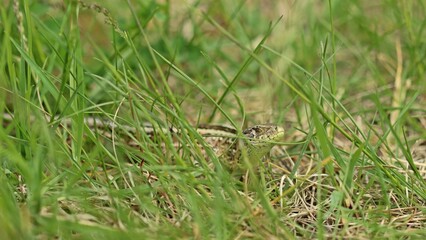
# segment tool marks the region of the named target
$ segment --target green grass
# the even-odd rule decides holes
[[[303,238],[426,238],[426,167],[426,144],[425,25],[426,1],[326,1],[311,3],[282,1],[275,4],[264,1],[153,1],[102,1],[95,2],[69,1],[64,5],[48,1],[11,1],[0,6],[0,53],[0,113],[14,113],[13,121],[1,118],[0,139],[0,232],[2,239],[63,238],[93,239],[142,238],[171,238],[262,239],[276,237],[280,239]],[[197,143],[205,144],[193,127],[200,123],[226,124],[241,129],[264,121],[286,126],[285,140],[271,152],[260,170],[250,177],[253,181],[250,187],[223,167],[220,159],[207,146],[205,154]],[[97,116],[116,123],[112,138],[105,137],[102,130],[91,130],[84,123],[84,116]],[[147,137],[141,127],[147,121],[156,128],[172,126],[187,133],[178,137],[158,131],[154,138]],[[72,122],[71,127],[61,128],[61,118]],[[136,133],[127,131],[127,126],[137,128]]]

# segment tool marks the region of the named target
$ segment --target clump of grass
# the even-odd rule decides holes
[[[13,1],[13,10],[16,17],[18,32],[20,36],[21,42],[24,49],[28,51],[28,45],[24,27],[23,22],[23,15],[21,10],[20,12],[20,6],[19,1]]]
[[[111,15],[108,9],[105,8],[98,4],[94,3],[88,3],[84,1],[78,0],[77,2],[79,7],[82,9],[89,9],[101,14],[105,17],[105,24],[111,25],[116,32],[120,34],[120,36],[124,38],[125,36],[125,32],[121,29],[120,28],[117,22]]]

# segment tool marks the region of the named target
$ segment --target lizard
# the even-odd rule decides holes
[[[262,159],[284,136],[284,129],[280,126],[272,124],[261,124],[246,128],[240,132],[234,128],[221,125],[200,125],[194,128],[205,142],[224,163],[232,168],[237,164],[242,161],[242,158],[246,158],[251,164],[257,165]],[[110,138],[112,137],[110,131],[113,129],[120,129],[134,135],[138,130],[137,128],[125,125],[118,125],[113,121],[92,117],[84,117],[84,123],[91,129],[100,132]],[[140,129],[145,132],[148,136],[152,136],[160,131],[164,133],[170,132],[172,134],[182,134],[177,128],[165,128],[157,129],[149,124],[143,124]],[[11,123],[14,117],[13,114],[4,113],[3,116],[4,127]],[[60,125],[69,127],[72,123],[70,119],[59,120]],[[128,145],[137,145],[134,141]],[[35,121],[33,116],[30,121]]]

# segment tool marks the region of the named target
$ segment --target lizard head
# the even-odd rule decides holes
[[[269,124],[262,124],[260,125],[256,125],[252,127],[248,128],[243,131],[243,135],[247,138],[245,142],[246,142],[247,155],[250,161],[253,163],[259,162],[271,149],[275,145],[284,137],[284,128],[275,125]]]

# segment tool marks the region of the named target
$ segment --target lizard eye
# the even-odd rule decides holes
[[[255,127],[250,127],[252,128],[249,128],[243,131],[243,134],[247,137],[251,139],[256,137],[257,136],[257,132]]]
[[[280,136],[283,135],[283,129],[277,126],[266,124],[264,125],[259,125],[251,127],[243,131],[243,133],[250,141],[265,140],[270,139],[270,140],[274,139],[276,134],[279,134],[276,136]]]

